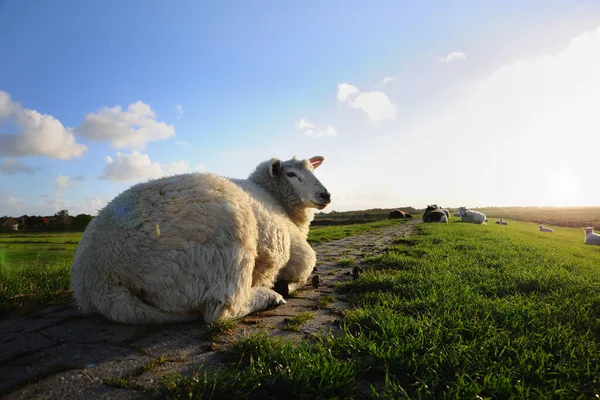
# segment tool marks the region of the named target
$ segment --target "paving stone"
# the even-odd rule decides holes
[[[4,338],[6,336],[15,333],[20,333],[31,332],[60,323],[66,319],[62,318],[44,318],[44,319],[28,317],[21,318],[5,319],[0,320],[0,338]]]
[[[163,377],[175,373],[177,373],[190,378],[200,370],[213,371],[224,365],[224,360],[222,356],[219,352],[206,352],[191,357],[183,362],[168,362],[164,364],[158,365],[150,370],[144,372],[140,375],[135,377],[130,380],[132,384],[146,390],[151,390],[157,387]]]
[[[101,317],[89,318],[70,320],[62,324],[56,325],[40,330],[40,332],[48,337],[61,342],[67,342],[92,343],[97,342],[116,343],[124,341],[133,337],[147,330],[148,326],[142,326],[119,324],[110,323],[109,321]]]
[[[131,347],[142,353],[150,356],[154,358],[164,357],[173,358],[184,360],[201,353],[203,348],[205,348],[211,344],[211,340],[201,339],[200,336],[191,335],[172,329],[168,329],[148,336],[131,343]],[[209,332],[205,328],[204,333]]]
[[[0,367],[0,374],[2,378],[0,385],[0,391],[27,381],[37,380],[66,370],[75,369],[84,370],[89,377],[98,381],[132,373],[152,361],[151,357],[140,354],[129,348],[107,344],[103,345],[79,343],[66,343],[41,350],[27,356],[12,360]]]
[[[5,362],[22,354],[27,354],[35,351],[57,345],[57,342],[37,333],[28,333],[16,332],[14,333],[10,333],[0,339],[0,364]]]
[[[227,360],[222,350],[226,350],[232,341],[263,331],[274,337],[295,342],[308,339],[318,334],[334,334],[340,331],[340,322],[349,304],[331,289],[336,283],[351,280],[351,267],[335,265],[341,257],[353,257],[360,266],[360,258],[383,251],[399,236],[407,237],[417,221],[404,224],[372,231],[360,236],[349,237],[313,246],[318,255],[318,266],[315,272],[321,279],[319,287],[313,288],[310,276],[308,284],[298,290],[285,305],[248,316],[239,321],[232,335],[220,337],[214,342],[207,339],[208,327],[200,322],[182,324],[135,326],[114,324],[100,316],[84,316],[73,306],[31,306],[24,312],[18,312],[0,320],[0,390],[11,399],[128,399],[147,398],[157,386],[164,375],[175,372],[190,376],[200,369],[214,370]],[[302,324],[297,332],[288,330],[286,320],[301,312],[310,312],[313,318]],[[319,297],[333,294],[336,300],[321,309],[317,307]],[[110,385],[110,377],[127,379],[130,388],[121,388]]]

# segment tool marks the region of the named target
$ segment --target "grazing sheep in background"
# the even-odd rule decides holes
[[[546,232],[553,233],[553,229],[542,226],[544,225],[539,225],[539,230],[542,232]]]
[[[471,222],[477,224],[485,224],[489,221],[484,214],[480,212],[473,210],[469,210],[464,207],[460,207],[459,212],[461,216],[461,220],[464,222]]]
[[[595,234],[593,230],[594,228],[592,227],[584,227],[586,228],[582,228],[585,232],[585,236],[584,243],[587,244],[596,245],[600,245],[600,235],[596,233]]]
[[[405,217],[408,219],[412,219],[414,217],[409,213],[405,213]]]
[[[437,209],[437,205],[429,205],[426,209],[423,215],[423,221],[427,223],[434,222],[438,222],[447,223],[448,219],[447,215],[441,210]]]
[[[282,282],[289,292],[305,284],[315,265],[316,254],[306,240],[314,208],[323,209],[330,203],[330,194],[314,175],[314,169],[321,165],[324,157],[314,157],[309,160],[289,160],[285,162],[274,158],[259,164],[247,179],[229,179],[209,173],[194,173],[171,176],[134,185],[107,204],[92,221],[84,233],[77,249],[71,272],[73,295],[83,313],[101,313],[112,321],[131,324],[180,322],[201,319],[206,323],[229,318],[236,318],[285,303],[283,297],[271,288]]]
[[[407,218],[406,215],[406,213],[400,210],[394,210],[390,212],[388,216],[389,219],[400,219]]]
[[[455,212],[453,215],[456,217],[461,217],[461,216],[460,212]]]
[[[508,225],[508,222],[503,220],[504,219],[501,219],[494,222],[497,224],[502,225]]]

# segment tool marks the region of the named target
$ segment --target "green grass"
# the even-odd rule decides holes
[[[382,221],[360,224],[337,226],[317,226],[311,227],[308,237],[308,242],[312,244],[321,244],[332,240],[339,239],[349,236],[353,236],[362,234],[377,228],[386,227],[398,224],[406,223],[407,220],[382,220]]]
[[[81,233],[47,233],[35,234],[12,233],[8,234],[0,234],[0,308],[11,308],[32,302],[50,303],[63,302],[70,297],[70,267]]]
[[[338,359],[328,352],[326,348],[319,344],[313,346],[305,343],[291,344],[270,339],[263,335],[259,335],[239,341],[231,351],[231,356],[242,361],[238,362],[242,368],[226,367],[213,373],[205,372],[189,378],[176,374],[163,378],[162,395],[174,399],[291,399],[308,398],[323,399],[346,398],[352,394],[353,381],[357,371],[357,367]]]
[[[314,318],[314,315],[310,312],[303,312],[295,315],[284,320],[286,325],[286,329],[292,331],[298,331],[303,324]]]
[[[317,301],[317,309],[322,309],[327,308],[330,303],[335,301],[336,297],[333,295],[320,295]]]
[[[7,267],[19,267],[25,263],[36,262],[52,263],[53,262],[66,262],[71,263],[74,255],[74,252],[83,233],[18,233],[16,232],[0,234],[0,266]]]
[[[351,266],[355,265],[356,261],[354,258],[350,257],[341,257],[336,261],[336,265],[343,266]]]
[[[573,399],[596,397],[600,390],[600,247],[584,246],[581,230],[559,227],[553,235],[539,233],[535,224],[512,221],[508,227],[493,225],[482,226],[460,223],[420,225],[413,236],[394,245],[385,254],[374,258],[359,279],[338,285],[337,290],[350,298],[355,308],[345,313],[341,334],[321,336],[316,343],[286,344],[264,337],[252,337],[238,344],[231,352],[239,360],[214,373],[206,373],[198,382],[173,377],[163,389],[175,398],[259,398],[283,396],[293,398],[555,398]]]
[[[208,325],[208,330],[206,334],[205,339],[210,340],[215,340],[224,335],[231,335],[237,326],[238,322],[237,320],[222,320],[220,321],[216,321]]]

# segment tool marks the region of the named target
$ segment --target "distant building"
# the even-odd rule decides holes
[[[13,231],[17,231],[18,229],[19,224],[18,223],[14,218],[8,218],[2,223],[2,227],[10,227]]]

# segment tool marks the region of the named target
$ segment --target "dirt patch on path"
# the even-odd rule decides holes
[[[347,303],[333,292],[335,282],[352,279],[352,270],[366,256],[377,254],[390,245],[395,238],[408,236],[420,220],[413,220],[403,224],[374,230],[362,235],[345,238],[313,246],[319,256],[315,274],[319,276],[319,288],[314,288],[311,280],[282,306],[246,317],[238,322],[227,337],[215,340],[214,333],[206,325],[199,323],[153,326],[135,326],[112,324],[102,317],[85,317],[72,307],[44,307],[24,317],[0,319],[0,395],[5,394],[5,399],[79,399],[84,398],[105,399],[128,399],[147,398],[156,387],[161,376],[174,372],[190,375],[200,366],[217,366],[223,363],[222,351],[227,348],[230,340],[264,330],[274,336],[281,336],[295,340],[335,328]],[[307,320],[298,325],[299,316],[304,316]]]

